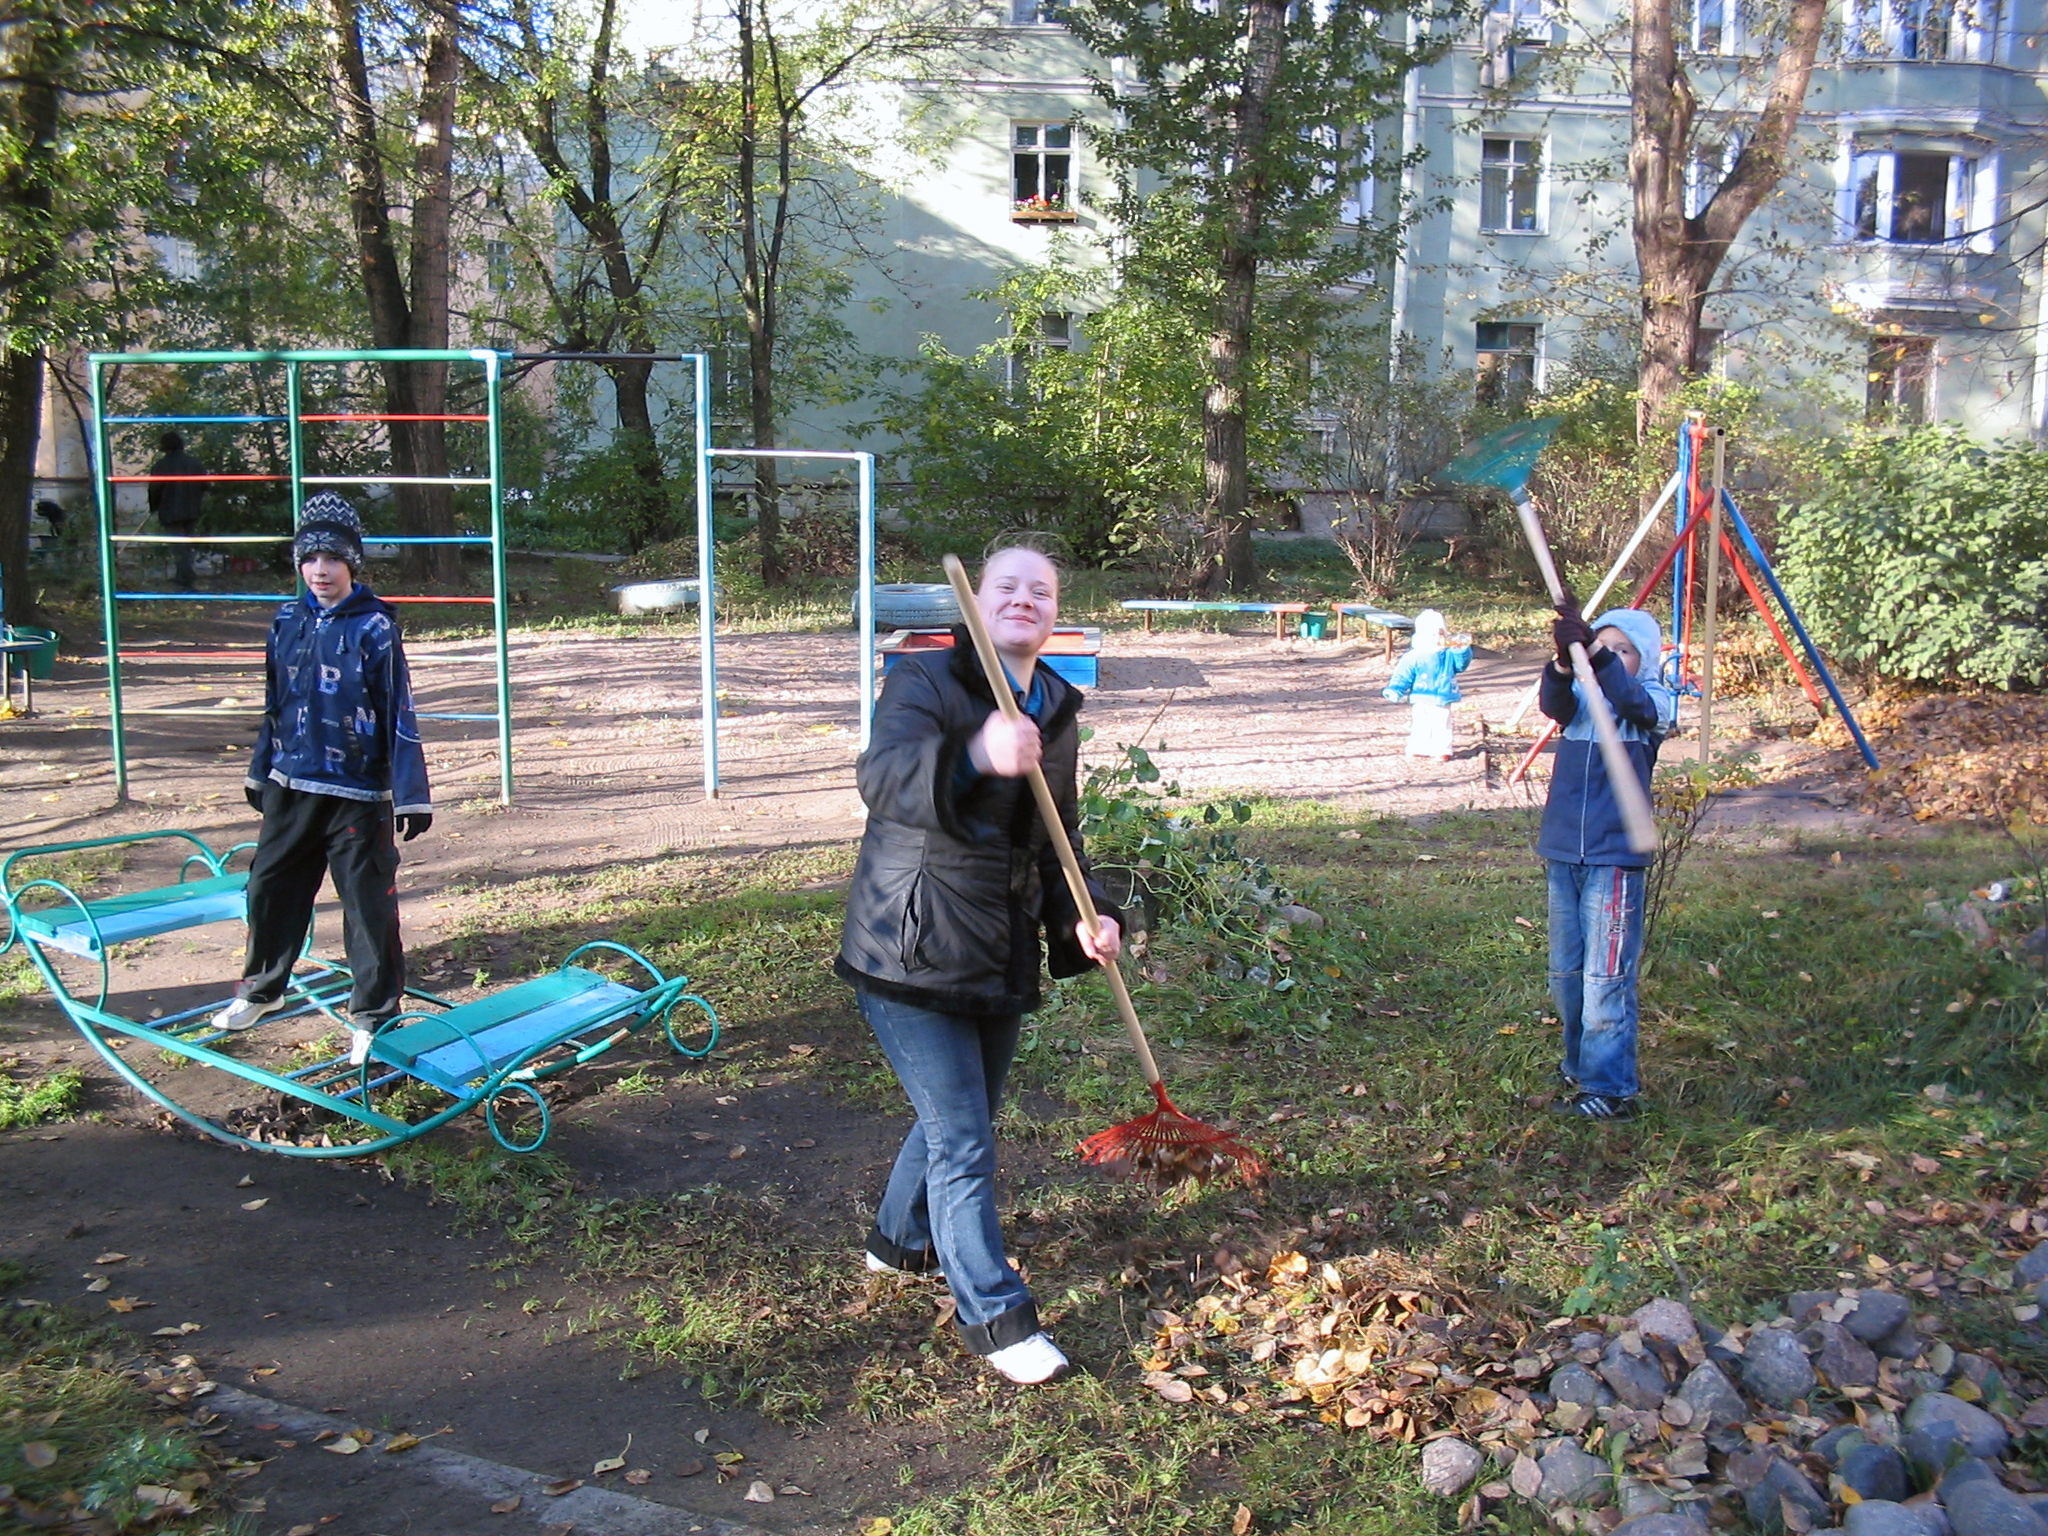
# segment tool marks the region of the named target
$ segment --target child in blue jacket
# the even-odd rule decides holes
[[[1451,707],[1463,697],[1457,678],[1470,664],[1472,653],[1469,637],[1460,637],[1465,643],[1454,647],[1446,645],[1445,622],[1438,610],[1424,609],[1416,617],[1410,649],[1392,673],[1382,695],[1391,700],[1411,699],[1411,730],[1407,755],[1448,761],[1454,749]]]
[[[394,820],[408,842],[432,825],[429,789],[398,624],[393,610],[356,579],[364,561],[358,513],[340,496],[323,492],[305,502],[292,553],[308,591],[276,613],[266,654],[266,706],[244,792],[264,819],[248,883],[249,938],[244,974],[235,1000],[213,1018],[217,1028],[243,1031],[280,1007],[311,921],[322,876],[330,876],[343,909],[345,950],[353,978],[351,1063],[363,1063],[377,1027],[400,1012],[405,979],[395,880],[398,864]]]
[[[1576,608],[1565,608],[1552,628],[1558,656],[1542,672],[1540,703],[1544,713],[1561,726],[1537,850],[1547,862],[1550,949],[1548,982],[1564,1029],[1560,1073],[1573,1095],[1558,1106],[1566,1113],[1597,1120],[1627,1120],[1636,1114],[1638,1009],[1637,984],[1648,856],[1631,848],[1587,707],[1567,657],[1570,643],[1585,645],[1630,759],[1647,794],[1660,742],[1675,722],[1675,696],[1658,682],[1662,634],[1653,616],[1638,609],[1610,610],[1588,625]]]

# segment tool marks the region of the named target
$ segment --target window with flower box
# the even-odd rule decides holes
[[[1022,222],[1061,222],[1074,220],[1073,198],[1074,128],[1070,122],[1017,122],[1012,124],[1013,192],[1013,218]]]

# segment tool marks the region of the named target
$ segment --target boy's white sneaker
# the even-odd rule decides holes
[[[997,1350],[984,1358],[1011,1382],[1021,1385],[1045,1384],[1066,1374],[1071,1363],[1045,1332],[1040,1331],[1017,1343]]]
[[[864,1253],[865,1266],[868,1272],[875,1274],[901,1274],[907,1272],[883,1260],[870,1251]]]
[[[214,1015],[210,1022],[214,1028],[230,1032],[239,1032],[253,1027],[263,1018],[285,1006],[282,998],[268,1002],[261,1002],[238,997],[226,1007]]]
[[[367,1061],[374,1038],[374,1031],[354,1027],[351,1031],[351,1041],[348,1059],[351,1066],[361,1066]]]

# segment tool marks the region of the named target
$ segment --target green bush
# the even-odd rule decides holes
[[[1858,435],[1816,460],[1807,493],[1784,518],[1779,559],[1786,585],[1822,647],[1887,677],[1920,681],[2039,686],[2048,678],[2048,452],[2025,444],[1977,445],[1955,427],[1929,427],[1902,436]]]

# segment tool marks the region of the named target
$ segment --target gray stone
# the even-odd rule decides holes
[[[1611,1405],[1615,1400],[1613,1391],[1590,1370],[1576,1363],[1570,1363],[1554,1371],[1547,1387],[1554,1401],[1560,1403],[1571,1402],[1595,1409]]]
[[[1911,1307],[1906,1298],[1895,1293],[1872,1289],[1862,1289],[1857,1292],[1857,1306],[1842,1319],[1842,1325],[1860,1340],[1870,1344],[1885,1338],[1910,1321]]]
[[[1959,1462],[1945,1472],[1938,1485],[1936,1495],[1943,1503],[1947,1502],[1954,1491],[1967,1483],[1975,1481],[1999,1481],[1998,1472],[1990,1463],[1980,1458],[1968,1458]]]
[[[1839,1475],[1845,1484],[1866,1500],[1903,1501],[1912,1491],[1908,1467],[1902,1455],[1895,1449],[1863,1443],[1846,1451],[1839,1461]]]
[[[2048,1519],[2048,1493],[2034,1493],[2022,1495],[2037,1513]]]
[[[1831,1290],[1793,1292],[1787,1301],[1785,1311],[1796,1326],[1805,1324],[1821,1307],[1832,1304],[1841,1299],[1839,1291]]]
[[[2021,1497],[1994,1480],[1984,1479],[1965,1483],[1944,1498],[1944,1505],[1956,1536],[2048,1536],[2048,1523]]]
[[[1645,1304],[1631,1314],[1631,1319],[1645,1338],[1659,1339],[1677,1346],[1699,1337],[1699,1330],[1688,1308],[1679,1302],[1661,1298]]]
[[[1909,1367],[1904,1369],[1896,1369],[1891,1373],[1893,1387],[1910,1401],[1924,1395],[1941,1392],[1946,1388],[1947,1378],[1938,1372]]]
[[[1746,1404],[1722,1370],[1711,1362],[1703,1362],[1689,1373],[1677,1393],[1693,1411],[1695,1416],[1691,1428],[1697,1432],[1742,1422],[1747,1416]]]
[[[1791,1333],[1775,1328],[1757,1329],[1748,1337],[1742,1374],[1745,1385],[1752,1394],[1782,1409],[1809,1395],[1816,1382],[1814,1369],[1798,1339]]]
[[[1607,1338],[1604,1333],[1587,1330],[1583,1330],[1572,1335],[1571,1347],[1574,1352],[1580,1352],[1590,1350],[1596,1353],[1606,1346]]]
[[[2048,1279],[2048,1240],[2038,1244],[2015,1265],[2014,1273],[2016,1283],[2022,1286],[2034,1285]]]
[[[1872,1343],[1874,1351],[1879,1357],[1899,1360],[1911,1360],[1919,1357],[1927,1346],[1908,1320],[1883,1338]]]
[[[1451,1497],[1461,1493],[1486,1464],[1487,1458],[1480,1450],[1460,1439],[1448,1437],[1430,1442],[1423,1451],[1421,1478],[1425,1490],[1438,1496]]]
[[[1616,1506],[1624,1521],[1647,1515],[1670,1512],[1673,1506],[1670,1499],[1655,1485],[1636,1477],[1622,1477],[1616,1485]]]
[[[1783,1514],[1787,1505],[1806,1516],[1802,1523],[1807,1530],[1831,1517],[1831,1508],[1827,1500],[1806,1476],[1784,1460],[1773,1457],[1761,1480],[1743,1493],[1745,1509],[1751,1522],[1762,1532],[1779,1533],[1789,1529]]]
[[[1655,1410],[1660,1407],[1668,1390],[1668,1385],[1662,1366],[1654,1356],[1647,1354],[1631,1354],[1623,1346],[1622,1340],[1618,1338],[1609,1343],[1602,1355],[1598,1373],[1621,1401],[1631,1407],[1644,1410]]]
[[[1928,1536],[1953,1536],[1953,1528],[1947,1513],[1931,1493],[1924,1493],[1907,1502],[1906,1506],[1919,1515],[1926,1527]]]
[[[1650,1514],[1628,1520],[1610,1532],[1608,1536],[1701,1536],[1709,1529],[1703,1520],[1696,1520],[1686,1513],[1672,1512]]]
[[[1804,1347],[1812,1352],[1814,1365],[1820,1377],[1836,1391],[1855,1386],[1875,1386],[1878,1379],[1878,1361],[1871,1349],[1842,1325],[1821,1320],[1812,1323],[1798,1335]]]
[[[2010,1435],[1990,1413],[1948,1393],[1927,1393],[1915,1399],[1904,1414],[1903,1425],[1908,1432],[1946,1424],[1954,1427],[1970,1455],[1992,1459],[2001,1458],[2010,1446]]]
[[[1931,1528],[1919,1510],[1892,1501],[1872,1500],[1849,1506],[1845,1514],[1842,1527],[1847,1536],[1932,1536]]]
[[[1927,1426],[1906,1431],[1899,1445],[1917,1481],[1923,1486],[1932,1486],[1954,1465],[1970,1458],[1970,1453],[1955,1425],[1939,1421]]]
[[[1610,1488],[1611,1471],[1606,1462],[1586,1452],[1573,1439],[1559,1438],[1537,1459],[1542,1479],[1537,1495],[1537,1501],[1547,1506],[1564,1504],[1588,1506],[1604,1502]]]
[[[1839,1425],[1827,1431],[1814,1441],[1810,1449],[1822,1457],[1831,1465],[1836,1465],[1849,1451],[1871,1442],[1859,1425],[1852,1423]]]

